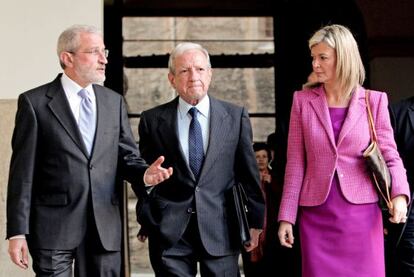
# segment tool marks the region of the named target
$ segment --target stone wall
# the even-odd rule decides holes
[[[129,257],[130,267],[131,273],[149,273],[153,272],[150,264],[148,252],[148,241],[142,242],[138,241],[137,236],[140,227],[136,220],[135,206],[137,202],[137,199],[129,185],[128,192],[128,231],[129,253]]]

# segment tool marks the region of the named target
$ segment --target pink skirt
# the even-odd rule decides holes
[[[302,277],[385,277],[383,228],[380,208],[376,203],[370,204],[352,204],[345,199],[340,189],[337,177],[335,175],[327,201],[322,205],[314,207],[300,207],[298,216],[302,257]]]

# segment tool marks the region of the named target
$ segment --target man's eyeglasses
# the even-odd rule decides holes
[[[107,49],[97,49],[97,48],[95,49],[88,50],[86,51],[76,52],[72,51],[68,51],[68,52],[73,54],[80,53],[95,55],[95,56],[104,55],[107,59],[109,55],[109,50]]]

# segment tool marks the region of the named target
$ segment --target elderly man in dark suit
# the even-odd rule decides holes
[[[75,260],[75,276],[120,276],[121,268],[121,246],[122,228],[120,210],[121,179],[126,179],[133,184],[135,191],[145,193],[145,186],[155,185],[172,175],[172,168],[165,169],[160,166],[164,158],[160,157],[149,167],[140,156],[130,128],[124,101],[120,94],[97,84],[105,81],[105,66],[107,62],[107,54],[100,31],[91,26],[75,25],[64,31],[58,39],[57,52],[64,72],[53,81],[19,95],[15,128],[12,141],[13,152],[11,162],[7,201],[7,237],[9,241],[9,253],[13,262],[23,269],[28,267],[28,249],[33,259],[33,268],[37,276],[51,276],[68,277],[72,276],[72,265]]]
[[[179,96],[170,102],[143,112],[139,125],[140,149],[143,157],[148,161],[153,161],[160,155],[165,156],[165,165],[174,168],[174,175],[167,181],[152,189],[147,198],[138,205],[138,220],[147,229],[149,242],[151,263],[157,276],[195,276],[199,262],[201,276],[238,276],[238,260],[240,245],[229,208],[230,203],[226,196],[236,182],[241,182],[249,199],[249,220],[252,239],[246,250],[250,251],[257,246],[258,237],[262,228],[264,207],[262,194],[259,185],[259,174],[252,146],[252,131],[247,112],[244,108],[218,100],[207,94],[212,74],[208,52],[198,44],[190,43],[181,43],[170,54],[168,79]]]
[[[387,277],[408,277],[414,276],[414,215],[413,202],[411,202],[406,223],[402,226],[393,224],[388,228],[388,236],[386,236]],[[391,121],[394,130],[394,134],[398,150],[405,166],[411,193],[414,193],[414,97],[412,97],[389,106],[390,111]]]

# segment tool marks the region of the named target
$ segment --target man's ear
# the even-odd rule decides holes
[[[73,54],[72,54],[68,52],[61,52],[60,55],[60,60],[64,63],[66,67],[72,67],[73,63]]]
[[[173,75],[170,71],[168,74],[168,79],[172,87],[175,89],[175,78],[174,73]]]

